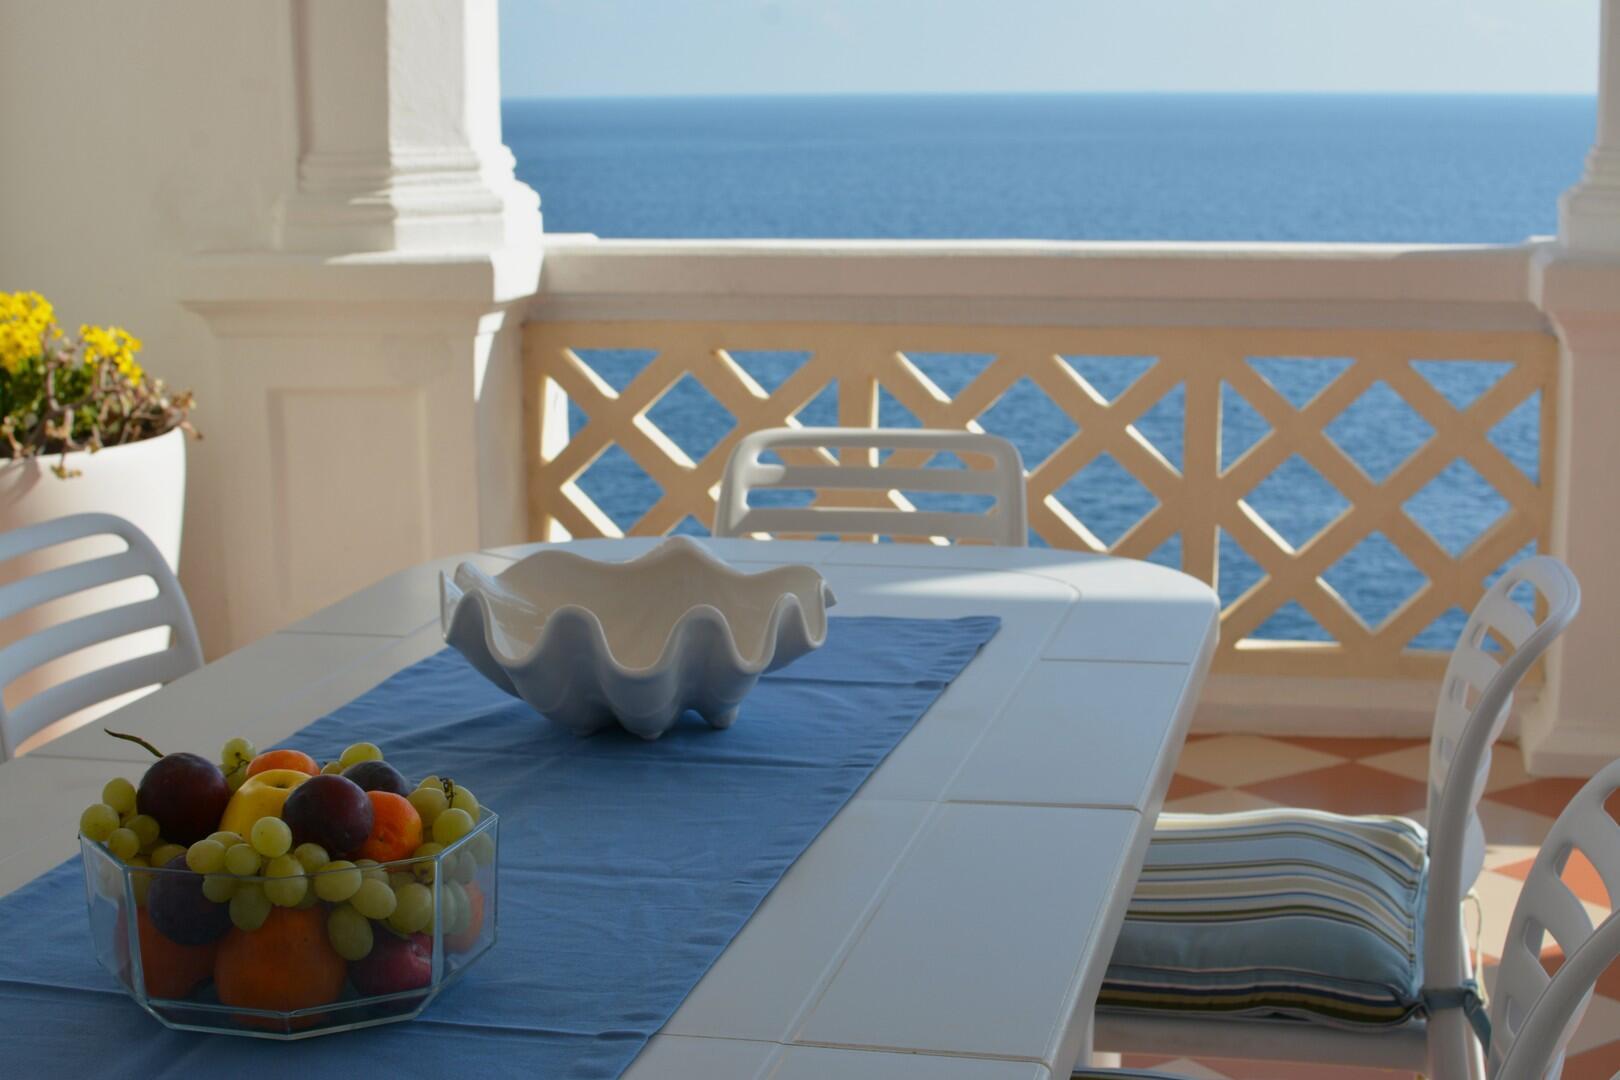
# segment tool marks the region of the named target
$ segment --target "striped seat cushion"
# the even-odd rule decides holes
[[[1397,817],[1347,817],[1316,811],[1282,808],[1225,815],[1161,815],[1099,998],[1099,1009],[1110,1012],[1281,1018],[1356,1028],[1407,1023],[1418,1011],[1421,986],[1421,927],[1427,876],[1426,833],[1417,823]]]

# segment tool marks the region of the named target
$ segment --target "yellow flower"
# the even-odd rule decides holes
[[[54,312],[51,304],[37,292],[0,293],[0,364],[6,371],[14,373],[25,363],[40,356],[44,352],[43,342],[47,336],[54,336]]]
[[[133,357],[142,347],[142,342],[123,328],[114,326],[106,328],[84,325],[80,329],[80,336],[84,343],[84,364],[89,365],[110,360],[119,372],[132,382],[139,382],[144,374],[143,370]]]

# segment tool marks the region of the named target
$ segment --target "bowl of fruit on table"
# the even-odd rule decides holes
[[[81,816],[80,833],[91,934],[98,959],[144,1009],[172,1028],[289,1039],[411,1019],[495,943],[498,817],[454,779],[429,776],[412,785],[371,743],[356,743],[324,766],[303,752],[279,748],[261,754],[239,737],[226,744],[220,765],[190,752],[160,755],[137,784],[117,777]]]

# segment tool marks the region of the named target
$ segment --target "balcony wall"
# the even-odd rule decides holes
[[[1073,433],[1028,465],[1034,542],[1167,561],[1216,584],[1222,534],[1259,568],[1258,580],[1227,600],[1215,675],[1198,722],[1208,728],[1424,735],[1445,654],[1425,628],[1472,606],[1489,575],[1518,553],[1550,545],[1554,495],[1551,470],[1520,468],[1488,436],[1514,410],[1534,410],[1539,428],[1538,464],[1555,456],[1558,343],[1526,290],[1533,248],[1020,243],[634,242],[552,237],[525,331],[530,538],[654,534],[708,523],[725,458],[741,433],[788,422],[824,393],[834,397],[839,424],[879,424],[886,399],[913,424],[976,428],[1009,392],[1037,390]],[[1506,503],[1497,520],[1458,551],[1441,544],[1404,507],[1459,460],[1485,479]],[[1392,545],[1424,578],[1391,613],[1364,619],[1330,582],[1335,564],[1369,538]],[[1313,537],[1289,539],[1244,497],[1297,457],[1348,504]],[[1370,391],[1403,401],[1421,434],[1390,432],[1413,447],[1400,463],[1372,477],[1330,434],[1333,424]],[[1154,503],[1130,528],[1106,539],[1088,525],[1086,470],[1101,460],[1135,480]],[[610,516],[580,482],[610,450],[657,485],[643,514]],[[690,377],[722,411],[700,453],[691,454],[659,426],[659,402]],[[1503,374],[1473,401],[1452,401],[1411,364],[1497,364]],[[1330,362],[1335,370],[1308,401],[1281,393],[1251,358],[1300,367]],[[1141,358],[1147,369],[1114,396],[1100,392],[1067,358]],[[1222,453],[1222,396],[1236,394],[1270,430],[1236,454]],[[1288,640],[1266,627],[1285,606],[1304,613],[1328,640]],[[595,357],[640,358],[640,371],[617,387],[592,367]],[[1147,436],[1143,418],[1173,394],[1179,402],[1164,439]],[[754,377],[745,358],[789,358],[770,390]],[[973,373],[936,381],[913,360],[926,355],[938,375],[954,356],[975,362]]]

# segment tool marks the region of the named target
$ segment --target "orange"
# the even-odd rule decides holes
[[[370,859],[382,863],[409,858],[423,842],[423,826],[420,816],[414,807],[406,798],[390,792],[371,791],[366,794],[372,805],[374,822],[371,832],[355,857]]]
[[[258,931],[247,932],[235,927],[220,941],[214,967],[215,986],[221,1003],[235,1007],[288,1011],[322,1005],[337,1000],[343,989],[348,966],[327,940],[325,907],[318,905],[305,909],[275,907]]]
[[[321,771],[319,764],[309,755],[299,751],[290,749],[277,749],[264,752],[252,759],[248,766],[246,776],[251,777],[261,772],[272,769],[289,769],[299,771],[311,776],[319,775]]]
[[[466,952],[476,944],[484,921],[484,900],[481,892],[476,883],[469,883],[464,887],[469,904],[470,916],[467,927],[457,933],[445,936],[444,940],[446,948],[455,952]]]
[[[184,999],[212,975],[218,943],[214,942],[198,946],[188,946],[175,943],[157,930],[144,906],[137,911],[139,953],[147,995],[156,998]],[[121,954],[126,935],[124,921],[120,919],[118,927]]]

